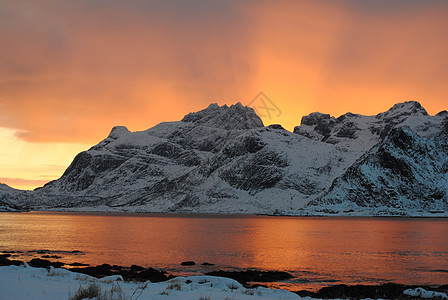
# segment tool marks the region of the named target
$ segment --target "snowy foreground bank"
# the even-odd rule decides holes
[[[91,299],[119,299],[138,300],[153,299],[192,299],[196,300],[203,299],[235,299],[302,299],[297,295],[288,291],[263,288],[247,289],[235,280],[221,277],[205,276],[177,277],[165,282],[156,283],[146,282],[126,282],[118,275],[106,277],[99,279],[86,275],[72,272],[61,268],[34,268],[26,265],[24,266],[10,266],[0,267],[0,299],[31,299],[35,300],[42,299]]]
[[[235,280],[221,277],[205,276],[177,277],[165,282],[156,283],[146,282],[126,282],[118,275],[106,277],[99,279],[86,275],[72,272],[61,268],[33,268],[26,264],[21,266],[8,266],[0,267],[0,299],[4,300],[11,299],[59,299],[79,300],[83,299],[110,300],[115,299],[119,300],[150,299],[192,299],[196,300],[217,299],[230,300],[247,299],[316,299],[307,297],[302,298],[290,291],[269,289],[261,287],[250,289],[245,288]],[[422,288],[404,290],[403,299],[416,297],[420,299],[448,299],[447,294],[438,292],[427,291]]]

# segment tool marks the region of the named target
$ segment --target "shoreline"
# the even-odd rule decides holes
[[[54,209],[56,210],[37,210],[15,211],[0,211],[0,213],[35,213],[50,214],[54,213],[63,214],[74,214],[121,216],[126,216],[159,217],[200,218],[248,218],[252,217],[299,218],[340,218],[367,219],[369,218],[380,219],[448,219],[448,213],[440,214],[433,213],[422,215],[371,215],[329,214],[297,214],[253,213],[219,213],[197,212],[155,212],[133,211],[87,210],[68,210],[64,209],[60,210]]]
[[[352,285],[338,284],[322,287],[316,291],[306,290],[290,290],[267,287],[266,283],[284,282],[292,277],[292,275],[281,271],[256,271],[252,270],[234,271],[222,271],[205,273],[197,276],[206,276],[220,278],[228,278],[234,280],[246,289],[252,290],[258,288],[266,288],[270,290],[279,290],[291,292],[301,297],[309,297],[315,299],[353,298],[358,299],[365,298],[376,299],[380,298],[395,299],[403,295],[403,291],[410,290],[423,289],[428,292],[443,293],[448,293],[448,283],[443,285],[406,285],[392,282],[380,284],[367,285],[361,284]],[[8,254],[0,254],[0,267],[16,266],[19,267],[30,267],[49,270],[52,269],[61,269],[73,273],[86,275],[101,280],[109,277],[120,278],[125,282],[138,282],[143,283],[148,281],[152,283],[166,282],[176,278],[189,278],[192,276],[175,276],[167,272],[158,270],[151,267],[145,268],[137,265],[133,265],[129,267],[105,264],[94,266],[76,263],[68,264],[57,261],[51,261],[46,259],[34,258],[27,262],[19,260],[10,260]]]

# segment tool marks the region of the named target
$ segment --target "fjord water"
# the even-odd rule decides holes
[[[265,270],[278,270],[291,272],[295,277],[291,282],[277,285],[294,290],[303,289],[313,289],[334,284],[377,284],[391,281],[406,284],[439,285],[448,283],[448,219],[370,218],[345,218],[238,216],[145,214],[56,213],[32,212],[28,213],[0,213],[0,251],[29,251],[45,249],[56,251],[62,262],[80,262],[94,265],[106,263],[127,266],[134,264],[162,268],[174,273],[183,274],[221,269],[236,269],[255,268]],[[191,267],[180,267],[180,261],[194,260],[198,265]],[[202,262],[214,263],[212,267],[199,266]],[[83,254],[72,254],[72,250],[80,250]],[[31,259],[20,254],[17,259]]]

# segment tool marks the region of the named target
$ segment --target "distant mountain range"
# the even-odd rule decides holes
[[[300,125],[290,132],[277,125],[265,126],[252,108],[237,104],[231,106],[212,104],[204,110],[186,115],[181,121],[163,123],[142,132],[131,132],[125,127],[114,127],[108,137],[88,150],[78,154],[62,176],[33,191],[20,191],[0,184],[0,210],[18,210],[22,209],[49,210],[144,212],[221,213],[255,213],[301,215],[381,215],[448,216],[448,112],[444,111],[431,117],[417,101],[396,104],[387,111],[374,116],[366,116],[348,113],[336,118],[327,114],[315,113],[303,117]]]

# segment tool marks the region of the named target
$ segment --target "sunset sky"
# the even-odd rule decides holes
[[[301,117],[317,110],[337,116],[349,111],[369,115],[388,110],[394,103],[417,99],[431,115],[448,108],[448,1],[377,0],[367,1],[184,1],[85,0],[35,1],[7,0],[0,3],[0,181],[16,188],[32,189],[60,176],[77,153],[87,149],[107,136],[114,125],[125,125],[132,131],[144,130],[164,121],[180,120],[185,114],[202,109],[214,101],[221,105],[241,102],[246,105],[262,90],[282,112],[262,119],[265,124],[279,123],[289,130],[300,123]]]

